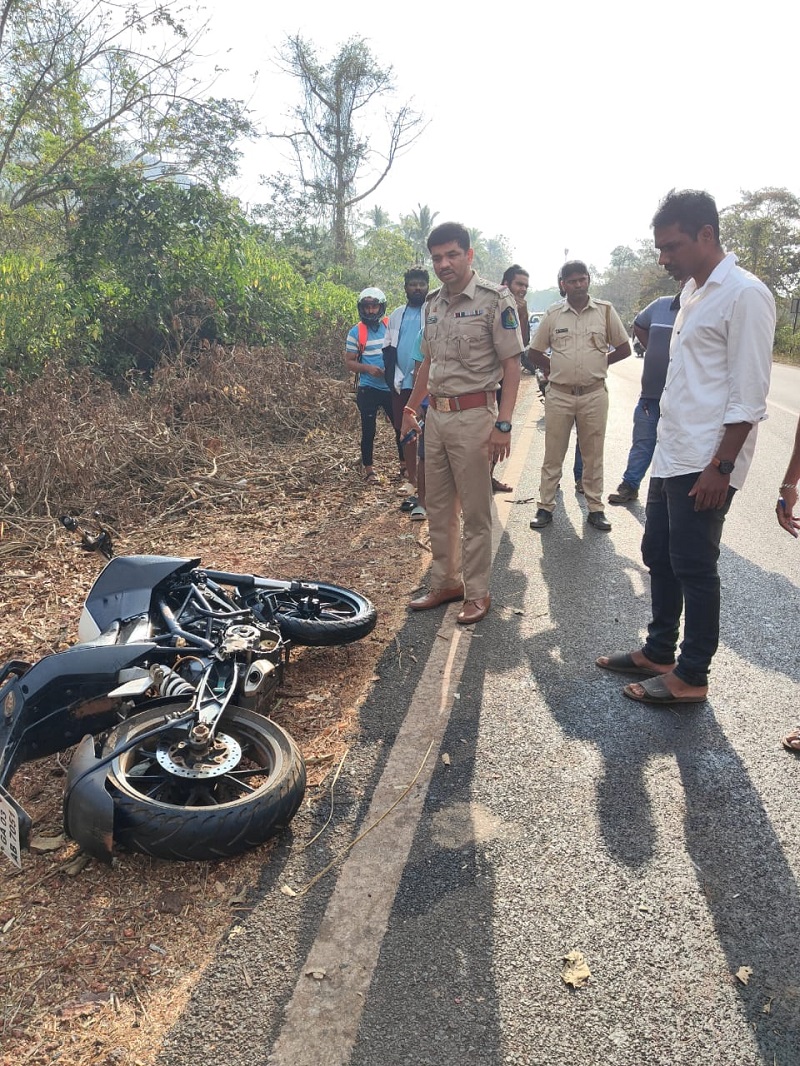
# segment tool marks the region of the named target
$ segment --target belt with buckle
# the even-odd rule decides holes
[[[558,390],[563,391],[576,396],[581,396],[594,391],[600,388],[604,387],[605,383],[604,379],[598,379],[588,385],[582,386],[571,386],[560,384],[550,381],[550,385]]]
[[[430,396],[430,405],[438,412],[462,411],[482,407],[486,407],[493,403],[496,395],[495,391],[482,391],[454,397],[442,397]]]

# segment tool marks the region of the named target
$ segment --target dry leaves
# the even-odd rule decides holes
[[[390,487],[365,487],[355,469],[358,443],[354,404],[333,412],[325,429],[280,449],[274,438],[289,431],[284,424],[275,427],[270,449],[253,448],[235,404],[236,433],[210,432],[205,397],[186,424],[196,440],[188,447],[157,434],[148,453],[146,430],[136,462],[130,469],[121,464],[103,490],[105,500],[125,500],[126,524],[118,539],[118,552],[200,556],[207,565],[286,578],[317,578],[357,589],[376,603],[380,617],[374,634],[351,647],[294,649],[274,717],[295,737],[309,763],[308,802],[328,802],[327,785],[353,734],[358,712],[380,656],[405,620],[405,605],[428,560],[408,534],[408,519],[398,511],[401,497]],[[167,863],[120,852],[112,869],[96,864],[59,836],[66,754],[20,767],[11,785],[15,796],[31,814],[42,851],[26,853],[20,874],[5,863],[0,873],[0,1041],[2,1066],[49,1066],[57,1052],[59,1066],[110,1061],[116,1048],[125,1047],[129,1062],[152,1063],[165,1031],[184,1006],[198,977],[224,935],[235,936],[234,915],[247,909],[248,888],[260,878],[271,847],[218,863]],[[6,523],[4,566],[0,568],[0,660],[14,657],[31,661],[74,643],[81,605],[102,561],[78,552],[52,519],[15,513]],[[87,477],[86,488],[64,500],[58,485],[44,491],[53,515],[72,506],[86,514],[103,501],[93,494],[98,484]],[[312,418],[308,391],[295,411],[290,372],[276,375],[285,391],[278,420]],[[394,470],[396,460],[389,428],[381,426],[375,460],[384,471]],[[32,451],[13,479],[18,494],[38,476]],[[353,566],[354,546],[368,538],[378,546],[375,562]],[[204,461],[209,477],[189,477],[180,464],[191,455]],[[88,423],[79,425],[75,456],[92,453]],[[196,498],[202,503],[176,518],[182,503]],[[155,452],[175,448],[166,467]],[[203,441],[214,438],[218,444],[205,457]],[[165,493],[162,478],[173,479]]]
[[[574,949],[563,957],[564,964],[561,975],[564,982],[574,988],[580,988],[585,986],[591,977],[591,973],[583,955],[579,950]]]

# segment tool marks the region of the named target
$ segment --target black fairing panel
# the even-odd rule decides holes
[[[18,679],[3,688],[5,705],[10,697],[13,708],[11,715],[0,718],[0,785],[6,785],[19,764],[64,750],[88,734],[108,728],[116,722],[119,701],[110,699],[107,693],[116,686],[119,671],[141,663],[158,648],[153,642],[121,645],[78,645],[40,660]]]
[[[166,579],[182,571],[189,573],[199,565],[201,559],[140,555],[115,557],[107,564],[94,583],[86,599],[86,607],[97,625],[100,632],[104,631],[116,620],[123,620],[149,613],[153,589]]]

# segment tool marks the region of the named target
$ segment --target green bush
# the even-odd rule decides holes
[[[67,282],[56,263],[14,254],[0,256],[0,383],[5,384],[37,375],[54,352],[73,351],[76,337],[76,322]]]
[[[800,330],[793,332],[791,324],[787,322],[779,323],[776,330],[774,351],[777,361],[794,364],[800,364]]]

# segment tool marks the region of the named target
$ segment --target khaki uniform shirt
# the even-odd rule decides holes
[[[502,377],[502,361],[521,354],[524,348],[520,331],[516,302],[508,288],[484,280],[473,274],[463,293],[451,297],[443,287],[434,291],[427,298],[425,326],[421,346],[423,355],[430,356],[429,391],[432,396],[455,397],[475,392],[496,390]]]
[[[551,349],[550,381],[556,385],[585,387],[607,377],[609,346],[616,349],[630,340],[617,312],[610,303],[590,296],[587,306],[578,313],[565,300],[554,305],[547,310],[531,341],[530,348],[543,352]]]

